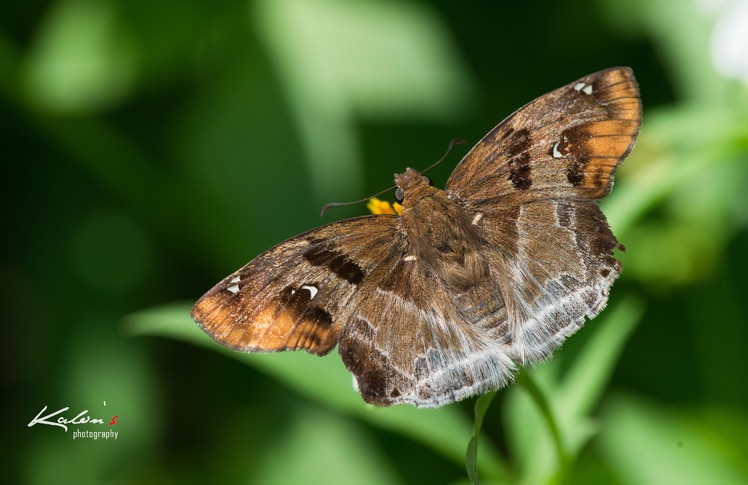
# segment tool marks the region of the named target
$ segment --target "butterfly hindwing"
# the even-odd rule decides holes
[[[579,329],[587,318],[592,319],[605,307],[610,287],[621,271],[621,265],[613,256],[613,249],[620,246],[609,228],[605,217],[595,201],[573,201],[561,199],[537,201],[516,206],[506,206],[503,211],[483,211],[484,216],[481,220],[487,244],[483,249],[506,304],[507,320],[512,345],[508,351],[513,359],[522,363],[545,359],[568,337]],[[511,231],[496,230],[511,227]]]
[[[344,363],[354,375],[363,398],[369,403],[384,405],[407,403],[422,407],[435,407],[502,386],[510,377],[515,367],[505,348],[498,323],[503,319],[503,304],[490,281],[475,281],[456,290],[443,275],[432,272],[431,267],[422,256],[425,249],[418,238],[410,238],[404,254],[392,252],[385,256],[368,276],[361,289],[350,303],[352,311],[340,337],[339,351]],[[469,307],[465,300],[481,301],[481,308],[475,312],[479,317],[460,311]]]

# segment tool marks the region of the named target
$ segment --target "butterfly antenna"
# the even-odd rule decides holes
[[[334,202],[328,203],[321,209],[320,217],[324,216],[327,210],[333,207],[339,207],[353,205],[365,202],[386,192],[392,190],[394,186],[383,190],[369,197],[359,200],[348,202]]]
[[[395,188],[395,185],[369,197],[359,200],[348,202],[334,202],[328,203],[321,209],[320,217],[324,216],[328,209],[335,207],[347,206],[361,203],[369,200]],[[450,142],[446,151],[442,157],[436,162],[421,172],[424,173],[437,165],[446,159],[446,158],[456,145],[466,143],[465,139],[453,138]]]
[[[465,144],[466,140],[459,138],[453,138],[450,142],[443,156],[437,161],[425,169],[420,172],[424,173],[436,166],[446,159],[455,146],[459,144]]]

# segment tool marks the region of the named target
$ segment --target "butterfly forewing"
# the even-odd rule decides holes
[[[349,313],[349,302],[381,254],[392,250],[397,243],[394,231],[395,216],[382,215],[364,217],[333,223],[297,236],[270,249],[219,283],[198,301],[192,311],[192,316],[211,337],[219,343],[236,350],[264,352],[301,349],[320,355],[328,353],[337,343],[338,337]]]
[[[534,100],[511,115],[485,136],[465,157],[450,176],[445,188],[447,193],[465,199],[492,199],[508,196],[519,202],[551,197],[601,199],[609,193],[616,168],[632,149],[641,123],[641,106],[637,84],[629,68],[612,68],[587,76]]]

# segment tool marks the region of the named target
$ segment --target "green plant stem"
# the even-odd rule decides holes
[[[476,401],[475,406],[475,414],[474,433],[469,442],[466,455],[466,465],[468,476],[472,484],[479,485],[479,479],[477,467],[478,455],[478,443],[484,417],[493,399],[496,395],[496,391],[481,395]]]

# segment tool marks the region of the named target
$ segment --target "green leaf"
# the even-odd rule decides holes
[[[269,442],[269,449],[263,450],[264,455],[257,468],[248,468],[245,483],[257,483],[266,485],[305,484],[345,485],[354,483],[358,485],[396,484],[402,481],[394,471],[386,456],[363,426],[355,421],[340,419],[337,415],[316,407],[300,407],[295,414],[288,417],[293,423],[292,430]],[[320,439],[320,436],[333,436],[337,439]]]
[[[685,412],[653,403],[640,397],[619,395],[609,401],[603,410],[603,419],[606,432],[599,439],[602,450],[610,465],[617,472],[618,484],[655,485],[666,483],[676,483],[680,485],[697,485],[711,483],[725,485],[748,483],[748,470],[746,456],[741,456],[740,448],[725,440],[725,434],[718,434],[709,426],[702,426],[699,419]],[[745,419],[733,419],[733,426],[747,430]]]
[[[382,428],[398,433],[425,444],[458,464],[462,464],[465,457],[463,444],[469,440],[472,433],[471,425],[458,406],[447,406],[436,409],[419,409],[409,406],[399,406],[381,408],[365,404],[353,388],[352,377],[335,353],[321,358],[302,352],[284,352],[269,354],[246,354],[229,350],[211,340],[189,317],[190,304],[173,304],[139,312],[126,318],[124,324],[131,335],[158,335],[184,341],[214,350],[241,361],[271,376],[297,392],[335,410],[364,420]],[[506,468],[498,458],[498,454],[490,442],[485,442],[479,453],[485,475],[499,479],[508,475]]]
[[[594,429],[589,421],[589,414],[596,408],[606,389],[625,346],[644,313],[643,303],[638,297],[630,296],[608,309],[582,348],[565,374],[557,392],[556,406],[571,453],[576,453],[584,444]]]
[[[547,397],[533,379],[527,372],[523,372],[517,378],[517,383],[523,387],[526,392],[530,395],[545,421],[546,426],[552,437],[556,452],[558,463],[557,476],[564,477],[567,473],[569,458],[563,442],[557,418],[555,416]]]
[[[603,395],[622,349],[642,315],[642,305],[637,298],[630,297],[607,309],[604,314],[592,323],[595,327],[586,343],[574,358],[574,362],[564,374],[560,373],[559,354],[555,359],[526,370],[519,376],[518,381],[526,393],[517,392],[515,388],[510,388],[505,403],[505,422],[508,444],[515,459],[519,475],[524,483],[558,482],[567,477],[567,473],[582,448],[598,429],[589,415]]]

